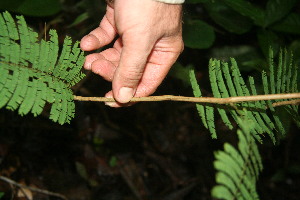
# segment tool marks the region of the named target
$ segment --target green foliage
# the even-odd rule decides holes
[[[265,27],[270,25],[277,21],[278,21],[285,17],[291,10],[296,4],[299,1],[297,0],[270,0],[267,2],[265,15],[264,20],[264,25]]]
[[[279,23],[274,24],[271,28],[273,30],[282,32],[287,33],[298,34],[299,36],[300,32],[300,14],[298,13],[291,13]]]
[[[3,197],[5,193],[4,192],[0,192],[0,199]]]
[[[169,75],[182,81],[183,85],[184,86],[189,88],[191,86],[190,81],[187,77],[189,77],[190,70],[194,68],[193,67],[192,65],[184,66],[177,62],[172,67],[169,73]]]
[[[267,58],[269,53],[269,49],[271,45],[275,53],[279,52],[280,45],[279,40],[279,38],[277,34],[276,34],[272,31],[265,30],[261,30],[257,32],[257,36],[258,42],[265,57]]]
[[[249,1],[243,0],[229,1],[231,0],[224,0],[223,2],[237,12],[244,16],[249,18],[253,20],[253,23],[259,26],[263,27],[267,27],[280,20],[284,18],[291,10],[296,4],[298,0],[268,0],[267,4],[265,9],[260,8],[260,7],[250,3]]]
[[[247,109],[248,116],[254,123],[251,133],[260,141],[260,134],[267,133],[275,144],[276,138],[273,132],[276,131],[284,135],[287,133],[277,111],[271,104],[280,100],[272,101],[266,101],[244,102],[231,107],[230,105],[225,106],[197,105],[197,109],[201,118],[203,124],[210,132],[213,138],[217,138],[215,126],[214,111],[216,108],[223,122],[229,129],[233,128],[231,121],[228,116],[228,113],[238,124],[239,115],[245,116],[245,108]],[[219,98],[224,98],[238,96],[245,96],[258,95],[256,85],[253,77],[248,77],[248,87],[246,84],[238,68],[236,61],[232,58],[230,63],[214,59],[211,59],[209,63],[209,75],[213,96]],[[270,49],[269,62],[269,75],[264,71],[262,72],[263,94],[298,93],[297,82],[298,84],[297,73],[297,65],[294,65],[292,61],[292,54],[288,54],[287,51],[280,51],[279,60],[276,66],[273,60],[273,51]],[[287,105],[289,106],[284,106],[285,110],[292,115],[294,120],[299,127],[300,120],[297,105]],[[190,76],[191,84],[196,97],[201,97],[201,92],[193,71],[191,69]]]
[[[48,16],[53,15],[59,12],[62,8],[62,6],[59,0],[42,0],[44,1],[38,0],[11,0],[9,1],[0,1],[0,9],[19,13],[24,15],[37,16]]]
[[[202,49],[209,48],[213,43],[215,39],[215,35],[212,27],[205,22],[200,20],[187,20],[183,25],[184,30],[183,34],[183,38],[185,42],[185,45],[191,48]]]
[[[8,12],[4,12],[0,17],[0,108],[5,107],[10,110],[18,110],[20,115],[25,115],[30,112],[35,116],[41,114],[46,103],[52,104],[50,115],[50,119],[61,124],[68,122],[74,117],[75,107],[73,100],[73,94],[70,88],[84,77],[81,68],[84,61],[84,57],[83,53],[78,46],[79,42],[77,42],[73,45],[70,37],[66,37],[63,46],[59,56],[59,48],[57,32],[51,29],[49,33],[50,37],[49,41],[42,40],[38,42],[38,34],[28,27],[22,16],[17,16],[17,23]]]
[[[256,181],[258,180],[259,174],[263,170],[262,161],[258,149],[258,147],[254,139],[251,134],[252,131],[254,122],[245,116],[243,120],[238,116],[238,121],[240,125],[241,129],[237,131],[237,133],[239,140],[237,149],[229,143],[224,143],[224,151],[219,151],[215,152],[215,157],[214,166],[217,171],[216,177],[216,181],[218,185],[212,189],[212,196],[215,198],[228,200],[237,199],[235,200],[250,199],[259,199],[256,189]]]
[[[118,162],[118,161],[117,157],[113,156],[112,155],[109,161],[109,166],[112,167],[116,167]]]
[[[280,117],[282,114],[286,118],[293,119],[297,126],[300,127],[300,119],[298,105],[286,105],[282,107],[273,107],[273,103],[282,101],[284,100],[267,100],[265,101],[246,102],[233,105],[218,106],[197,104],[196,107],[203,124],[210,132],[213,138],[217,137],[215,124],[214,111],[217,110],[223,122],[229,129],[233,129],[232,121],[228,115],[232,117],[240,128],[237,132],[239,141],[237,148],[228,143],[224,143],[224,150],[216,152],[214,166],[217,172],[216,177],[217,185],[211,190],[213,198],[229,200],[236,199],[259,199],[256,189],[256,182],[263,167],[261,158],[256,144],[256,140],[262,143],[262,134],[267,133],[274,143],[278,140],[275,133],[279,131],[281,137],[286,134],[288,126]],[[258,84],[255,84],[254,79],[251,75],[246,82],[242,76],[235,60],[231,58],[230,63],[212,58],[209,63],[209,77],[213,95],[214,97],[223,98],[238,96],[247,96],[258,95],[257,88]],[[269,68],[268,72],[262,71],[262,86],[263,94],[298,93],[298,70],[297,65],[293,63],[293,55],[285,50],[280,50],[278,62],[274,62],[273,50],[270,48],[268,62]],[[190,80],[195,97],[202,97],[201,91],[196,79],[194,70],[190,70]]]
[[[264,20],[264,13],[262,9],[256,6],[245,0],[235,0],[237,1],[224,0],[225,3],[234,10],[238,12],[242,15],[247,17],[253,20],[254,24],[258,25],[262,25]]]
[[[221,2],[215,3],[210,1],[205,4],[205,8],[207,9],[210,16],[218,25],[222,26],[222,27],[230,32],[241,34],[245,33],[251,29],[252,27],[252,21],[247,17],[240,15],[239,13],[232,9],[224,3],[220,1]]]
[[[73,27],[81,23],[87,19],[88,19],[89,15],[88,17],[88,13],[84,12],[86,13],[83,13],[76,18],[71,25],[68,26],[68,28]]]
[[[192,0],[186,1],[187,5],[187,12],[185,12],[184,19],[185,24],[183,29],[183,33],[187,32],[191,33],[192,31],[194,36],[184,36],[185,46],[196,49],[210,48],[214,43],[216,38],[221,37],[222,39],[227,32],[242,35],[248,33],[256,33],[258,36],[260,48],[267,54],[269,45],[277,44],[289,36],[280,34],[281,31],[287,34],[300,35],[300,14],[295,11],[299,5],[299,1],[295,0],[268,0],[265,4],[244,0]],[[202,29],[198,30],[196,23],[205,24],[204,29],[202,34]],[[268,35],[261,35],[268,33],[269,38],[266,37],[269,44],[263,43],[262,37]],[[206,45],[195,45],[195,43],[202,43]],[[189,21],[194,22],[190,25]],[[220,31],[219,25],[223,30]]]

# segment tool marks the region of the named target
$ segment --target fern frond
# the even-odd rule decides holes
[[[212,89],[214,96],[218,98],[225,97],[225,98],[229,96],[229,95],[225,86],[222,74],[222,72],[220,69],[221,62],[220,61],[216,62],[212,62],[212,60],[210,60],[209,69],[210,80]],[[217,109],[222,119],[226,126],[230,129],[234,128],[233,127],[229,119],[228,118],[226,113],[224,109],[218,108]]]
[[[0,104],[0,108],[5,107],[11,110],[18,110],[20,115],[25,115],[30,112],[35,116],[41,114],[46,103],[52,104],[50,115],[50,119],[61,124],[68,123],[74,117],[75,107],[71,87],[82,79],[84,75],[81,70],[84,59],[83,53],[78,46],[78,41],[73,45],[70,37],[65,38],[61,54],[59,56],[59,51],[58,36],[55,30],[49,30],[50,41],[42,40],[38,42],[38,34],[28,27],[23,16],[16,16],[16,22],[8,12],[5,12],[0,15]]]
[[[211,132],[213,138],[216,138],[216,133],[214,123],[213,110],[216,108],[221,117],[222,120],[229,129],[232,129],[232,125],[228,114],[238,123],[239,115],[244,116],[246,107],[248,118],[254,122],[254,126],[251,130],[252,135],[260,142],[262,133],[267,133],[275,144],[276,138],[274,131],[276,131],[284,135],[286,131],[282,123],[277,110],[271,104],[281,100],[272,100],[267,101],[243,102],[233,106],[229,105],[225,106],[220,106],[202,105],[198,104],[197,108],[206,128]],[[209,75],[213,96],[219,98],[224,98],[238,96],[245,96],[258,95],[253,77],[249,77],[247,85],[240,72],[237,63],[232,57],[229,63],[221,61],[212,58],[209,63]],[[297,83],[297,66],[293,64],[292,55],[285,50],[280,52],[277,66],[275,66],[272,49],[270,49],[269,62],[269,75],[263,71],[262,74],[262,79],[264,91],[264,94],[289,93],[294,93],[298,92]],[[286,105],[285,108],[299,126],[300,122],[297,105]],[[201,92],[194,76],[194,72],[190,72],[190,77],[195,96]],[[208,109],[209,107],[210,111],[204,112],[202,111]],[[208,118],[210,123],[208,126]],[[195,94],[195,87],[197,91]]]
[[[255,122],[251,121],[248,117],[248,113],[249,112],[245,111],[246,116],[242,119],[239,116],[238,121],[241,128],[237,132],[239,140],[237,149],[231,145],[227,143],[224,144],[224,151],[215,152],[215,157],[214,166],[217,171],[216,177],[216,181],[218,185],[212,189],[212,196],[215,198],[229,200],[238,199],[236,200],[249,199],[259,199],[256,190],[256,182],[260,173],[263,168],[261,158],[258,151],[258,148],[254,139],[251,134]]]
[[[196,106],[198,113],[201,118],[202,122],[205,127],[205,128],[209,129],[212,135],[212,138],[215,138],[216,136],[216,132],[214,127],[209,127],[210,123],[208,125],[207,121],[206,112],[206,107],[208,106],[204,106],[200,104],[196,104]],[[202,94],[195,75],[195,72],[192,68],[189,73],[190,81],[193,91],[195,97],[202,97]]]
[[[279,90],[278,88],[276,89],[282,93],[286,93],[291,92],[295,93],[299,91],[298,88],[298,76],[297,78],[298,72],[298,66],[295,64],[293,64],[293,55],[291,54],[289,55],[285,49],[283,53],[282,49],[280,53],[284,55],[283,60],[284,61],[279,61],[277,74],[281,74],[280,73],[282,67],[283,74],[282,72],[282,78],[283,80]],[[296,105],[286,105],[288,106],[284,106],[284,108],[290,115],[293,119],[297,126],[300,127],[300,116],[298,113],[298,106]],[[275,101],[280,103],[280,100]],[[282,130],[283,133],[285,133],[285,130]],[[283,127],[280,128],[283,129]]]

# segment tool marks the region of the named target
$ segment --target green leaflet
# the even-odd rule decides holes
[[[256,190],[256,182],[258,178],[259,174],[263,170],[261,158],[258,151],[258,148],[254,139],[251,134],[255,122],[251,121],[248,117],[248,113],[247,112],[245,118],[237,118],[241,128],[241,130],[236,131],[239,139],[238,148],[236,148],[231,145],[227,143],[224,144],[224,150],[215,152],[215,156],[216,160],[214,162],[215,169],[217,170],[216,179],[217,185],[212,190],[212,194],[213,198],[229,200],[235,199],[239,200],[246,199],[259,199]]]
[[[65,38],[60,56],[59,51],[58,37],[55,30],[49,30],[50,41],[42,40],[38,42],[38,34],[28,27],[23,16],[17,16],[15,21],[8,12],[3,12],[0,16],[0,108],[5,107],[11,110],[18,110],[20,115],[24,115],[31,113],[35,116],[41,114],[46,103],[52,104],[50,115],[50,119],[61,124],[68,123],[74,117],[75,109],[71,87],[81,80],[84,76],[81,70],[84,59],[83,53],[78,46],[78,41],[74,45],[70,37]]]
[[[216,108],[221,117],[222,120],[229,129],[232,129],[231,120],[228,115],[229,114],[237,123],[240,126],[238,122],[239,116],[244,116],[246,111],[250,120],[254,122],[251,132],[256,139],[261,142],[261,135],[267,133],[275,144],[276,138],[275,132],[285,135],[286,131],[284,125],[279,117],[279,113],[277,109],[273,108],[272,103],[282,101],[280,100],[273,100],[271,101],[260,101],[239,103],[232,107],[231,105],[218,106],[218,105],[213,106],[208,104],[204,105],[197,104],[198,111],[204,125],[210,132],[213,138],[216,138],[216,134],[214,118],[214,108]],[[253,77],[249,77],[249,85],[246,84],[240,72],[237,63],[232,57],[229,63],[215,59],[211,59],[209,63],[209,75],[213,96],[219,98],[224,98],[238,96],[245,96],[258,95]],[[262,74],[262,79],[264,91],[264,94],[289,93],[289,92],[294,93],[298,92],[297,83],[297,72],[298,68],[293,63],[292,55],[285,50],[280,52],[279,55],[278,63],[274,63],[273,52],[270,48],[269,55],[269,74],[263,71]],[[291,116],[298,126],[300,123],[297,105],[288,105],[283,107]],[[194,72],[190,73],[190,78],[195,97],[201,96],[201,92],[195,78]]]
[[[226,88],[224,82],[221,69],[220,67],[221,63],[220,61],[215,62],[212,60],[210,60],[209,67],[209,69],[210,81],[214,97],[221,98],[221,97],[225,97],[225,98],[229,96]],[[221,108],[217,108],[222,120],[229,129],[233,129],[233,127],[229,119],[228,118],[225,110]]]
[[[195,72],[194,70],[190,70],[189,74],[190,78],[190,80],[193,91],[195,97],[202,97],[201,91],[196,79]],[[196,107],[198,111],[199,115],[201,118],[203,124],[208,130],[208,125],[205,112],[205,108],[204,106],[200,104],[196,104]],[[209,128],[212,129],[212,135],[213,135],[217,134],[213,131],[215,129]]]

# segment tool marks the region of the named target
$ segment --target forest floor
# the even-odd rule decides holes
[[[200,123],[194,104],[190,103],[166,102],[139,103],[131,107],[116,109],[107,107],[100,103],[76,102],[76,117],[70,125],[60,126],[47,119],[47,108],[42,116],[35,118],[29,115],[24,117],[18,116],[16,112],[7,111],[2,109],[0,113],[0,176],[23,185],[19,187],[0,178],[0,190],[4,195],[3,199],[34,199],[45,200],[62,198],[58,194],[70,200],[116,200],[120,199],[132,200],[136,199],[175,200],[193,199],[202,200],[211,199],[210,190],[215,184],[215,172],[213,168],[213,152],[221,148],[224,142],[235,142],[236,133],[228,131],[221,122],[217,122],[219,140],[212,140],[209,134]],[[291,200],[299,199],[300,169],[299,145],[300,141],[299,130],[293,128],[288,136],[275,147],[267,142],[261,149],[264,162],[264,170],[260,178],[258,189],[261,199],[272,200],[280,199]],[[77,94],[99,96],[96,86],[101,85],[102,89],[106,89],[110,86],[96,76],[90,74],[87,81],[77,90]],[[179,83],[175,80],[168,78],[157,93],[166,94],[178,94],[177,87]],[[43,193],[32,190],[33,187],[48,191]]]

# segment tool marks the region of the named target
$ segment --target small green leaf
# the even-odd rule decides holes
[[[185,22],[183,26],[183,37],[185,45],[185,46],[196,49],[205,49],[211,47],[215,39],[215,34],[213,28],[205,22],[200,20],[192,20]]]
[[[75,162],[76,170],[77,172],[83,179],[88,180],[88,174],[86,168],[83,164],[79,162]]]
[[[248,32],[251,28],[253,23],[252,22],[249,18],[242,15],[232,9],[228,6],[222,2],[218,1],[219,2],[212,2],[205,4],[205,8],[208,10],[210,16],[217,24],[221,26],[228,31],[239,34],[242,34]]]
[[[213,188],[211,193],[213,197],[220,199],[235,199],[235,195],[234,197],[233,195],[228,188],[222,185],[218,185]]]
[[[73,23],[68,26],[68,28],[74,27],[75,26],[79,24],[89,18],[89,13],[87,12],[85,12],[83,13],[76,18],[73,22]]]
[[[252,4],[248,1],[244,0],[221,0],[233,9],[238,12],[242,15],[247,17],[253,20],[253,22],[257,25],[263,25],[264,17],[264,10]]]
[[[270,26],[270,29],[286,33],[297,34],[299,35],[300,33],[300,14],[296,13],[291,13],[281,21],[277,23],[272,26]]]
[[[114,156],[112,156],[109,161],[109,165],[110,167],[114,167],[117,166],[117,158]]]
[[[264,26],[266,27],[281,19],[288,14],[298,1],[299,0],[270,0],[267,2],[265,14],[266,12]]]

